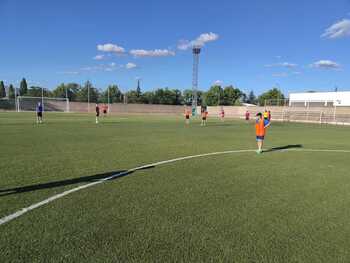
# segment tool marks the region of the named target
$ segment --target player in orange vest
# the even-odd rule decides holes
[[[257,144],[258,148],[257,153],[260,154],[264,151],[262,149],[264,141],[266,132],[266,129],[270,126],[270,122],[266,119],[264,118],[262,113],[259,113],[255,116],[257,116],[256,123],[255,122],[256,136]]]

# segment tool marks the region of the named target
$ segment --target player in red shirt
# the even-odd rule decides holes
[[[250,120],[250,115],[249,111],[246,111],[245,116],[245,120],[248,121]]]
[[[99,105],[97,103],[95,108],[96,114],[96,124],[98,124],[99,123],[100,109]]]
[[[108,107],[105,103],[102,108],[103,110],[104,117],[106,117],[108,111]]]
[[[185,112],[185,121],[188,126],[190,122],[190,109],[189,111],[186,107]]]
[[[224,121],[225,113],[223,108],[222,107],[220,114],[221,121]]]
[[[202,108],[201,113],[202,120],[201,125],[202,126],[206,126],[207,122],[208,111],[204,108]]]

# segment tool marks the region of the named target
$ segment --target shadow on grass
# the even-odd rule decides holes
[[[6,189],[0,189],[0,197],[16,194],[24,193],[29,192],[46,189],[50,189],[65,186],[78,184],[83,183],[89,183],[106,179],[113,176],[114,177],[108,180],[113,180],[118,179],[131,174],[139,170],[144,170],[154,168],[154,166],[148,166],[143,168],[132,171],[123,170],[119,171],[114,171],[106,173],[98,174],[89,176],[85,176],[77,178],[68,179],[59,181],[55,181],[46,183],[36,184],[18,187]]]
[[[287,150],[290,149],[303,148],[303,145],[299,144],[294,144],[296,145],[290,145],[275,147],[265,150],[264,149],[264,153],[270,152],[281,151]]]

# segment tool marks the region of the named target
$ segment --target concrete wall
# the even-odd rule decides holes
[[[276,121],[304,122],[317,123],[339,123],[350,124],[350,107],[314,107],[310,108],[304,107],[291,107],[271,106],[266,108],[271,111],[272,119]],[[123,104],[119,103],[110,105],[110,114],[117,115],[139,115],[144,114],[161,115],[184,116],[185,106],[161,105],[137,104]],[[209,118],[218,118],[220,115],[221,109],[224,109],[226,118],[244,119],[246,110],[248,110],[252,119],[254,119],[257,112],[262,112],[266,109],[263,107],[233,106],[209,106],[208,108]],[[77,112],[88,113],[88,104],[80,102],[70,102],[70,112]],[[90,112],[95,113],[95,104],[91,103],[90,106]],[[198,112],[200,112],[200,107],[197,108]]]
[[[271,111],[272,119],[276,121],[292,121],[326,123],[350,123],[350,107],[315,107],[311,108],[299,107],[291,107],[271,106],[266,109]],[[137,104],[118,104],[120,103],[110,105],[110,114],[142,114],[165,115],[171,115],[182,116],[185,110],[185,106],[161,105]],[[246,111],[249,111],[251,118],[255,118],[256,113],[265,111],[265,107],[230,106],[209,106],[208,108],[209,118],[216,118],[220,117],[221,109],[224,109],[226,118],[244,119]],[[70,112],[88,112],[88,103],[70,102]],[[95,112],[95,104],[90,103],[90,112]],[[200,107],[198,107],[196,111],[200,112]]]
[[[164,105],[139,104],[127,104],[118,103],[114,104],[111,104],[109,110],[110,114],[153,114],[174,115],[179,115],[184,113],[184,106]],[[88,104],[79,102],[70,102],[70,112],[88,112]],[[95,112],[95,104],[90,103],[90,112]]]

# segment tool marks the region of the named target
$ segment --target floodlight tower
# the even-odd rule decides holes
[[[195,116],[197,115],[197,104],[198,96],[197,98],[198,82],[198,73],[199,59],[199,55],[201,51],[201,46],[195,45],[192,50],[193,52],[193,67],[192,86],[193,97],[192,104],[192,115]]]

